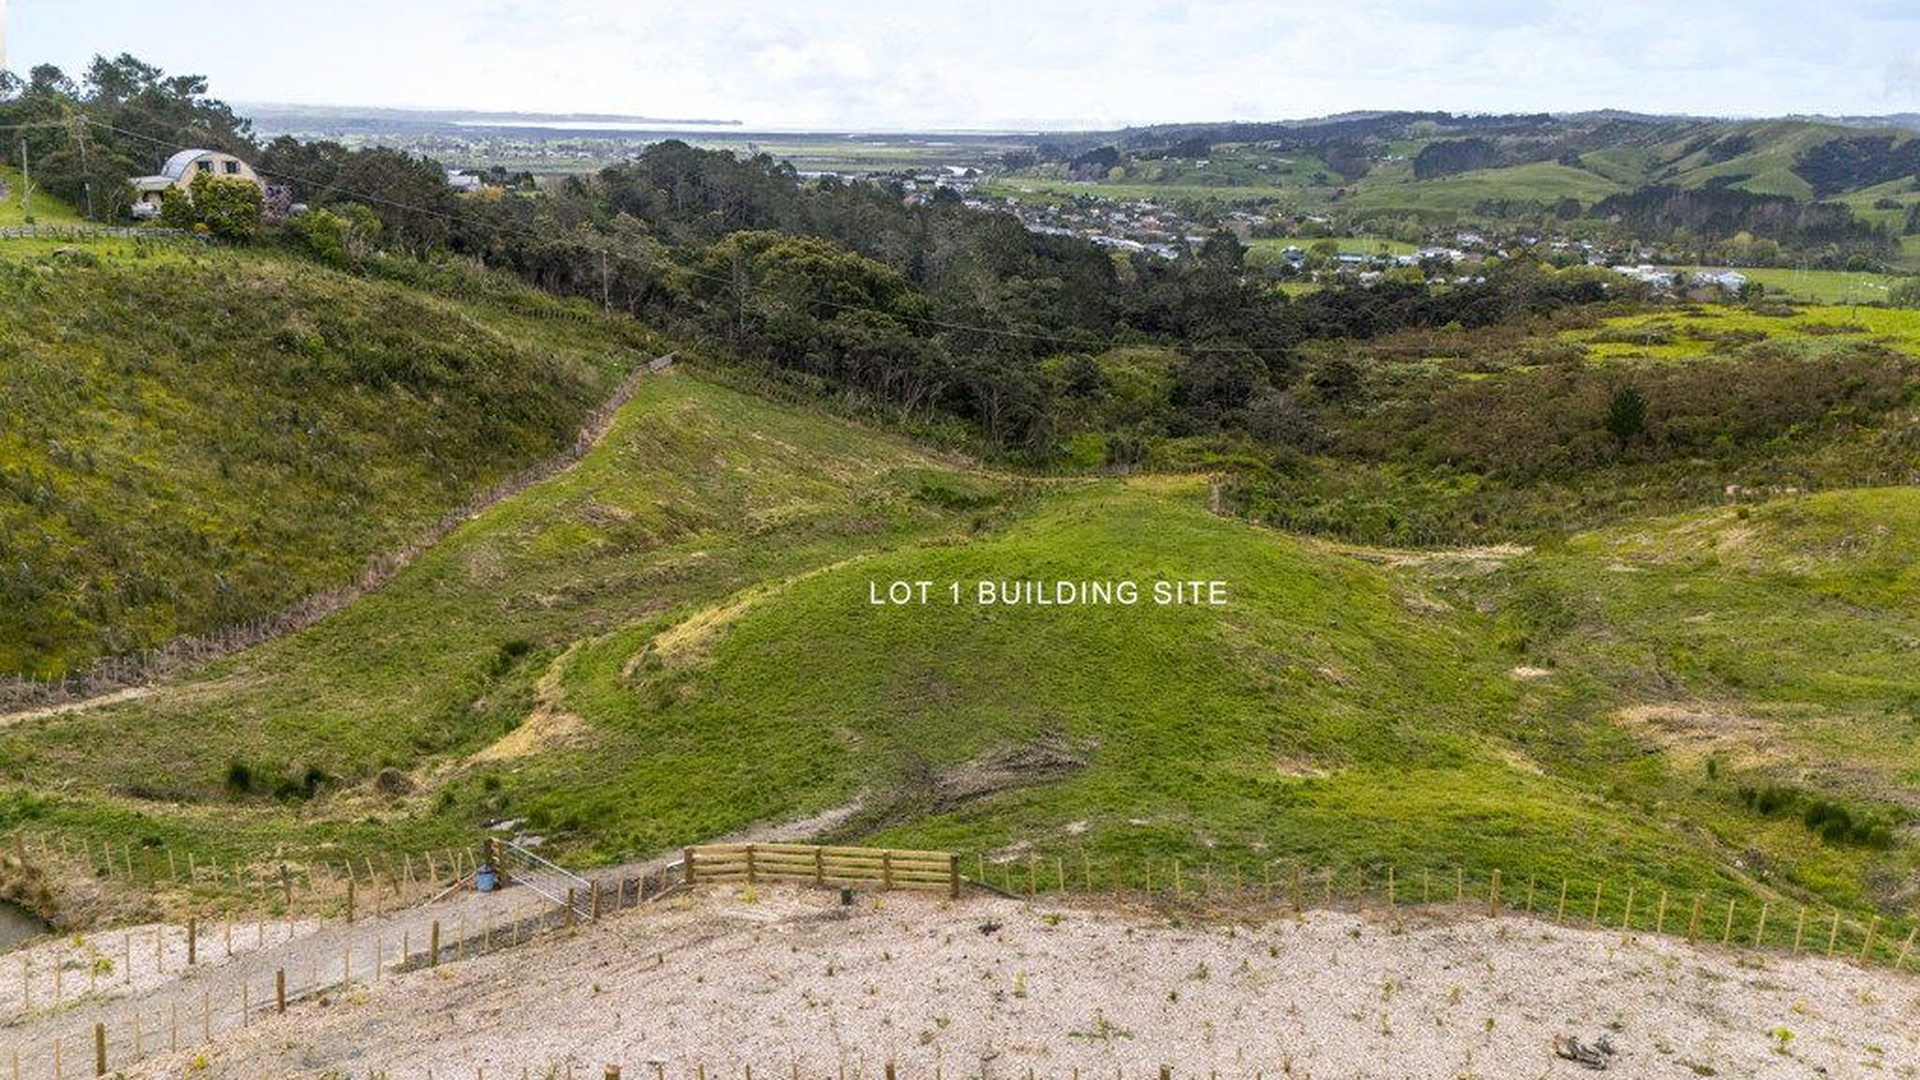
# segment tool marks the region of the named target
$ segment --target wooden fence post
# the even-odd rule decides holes
[[[600,921],[602,912],[601,890],[599,880],[590,883],[590,904],[591,916],[594,921]]]
[[[96,1022],[94,1029],[95,1076],[105,1076],[107,1072],[106,1037],[105,1024],[101,1022]]]
[[[284,1014],[286,1010],[286,975],[284,967],[276,970],[276,1005],[278,1014]]]
[[[429,967],[437,967],[440,956],[440,938],[441,928],[438,919],[431,922],[430,933],[430,950]]]
[[[576,917],[575,906],[577,901],[576,888],[570,887],[567,892],[564,916],[564,924],[566,928],[571,929],[575,926]]]
[[[1897,972],[1902,969],[1908,957],[1917,933],[1920,933],[1920,926],[1911,929],[1901,948],[1894,967]]]
[[[284,902],[288,911],[291,912],[293,904],[293,898],[291,876],[286,864],[283,861],[280,865],[279,870]]]
[[[1621,927],[1623,931],[1631,929],[1632,910],[1635,897],[1635,887],[1630,884],[1626,898]]]
[[[745,847],[746,873],[746,879],[749,884],[755,883],[756,877],[755,845],[749,842]]]
[[[958,853],[949,854],[949,877],[950,899],[959,899],[961,892],[960,859]]]
[[[197,917],[190,916],[187,925],[187,962],[189,966],[197,965]]]
[[[1686,937],[1691,943],[1697,939],[1698,927],[1703,905],[1703,896],[1697,895],[1691,913]]]
[[[1801,950],[1803,933],[1805,925],[1807,910],[1803,904],[1799,912],[1792,947],[1792,955],[1798,955]]]
[[[684,883],[690,886],[695,883],[696,877],[694,848],[688,847],[683,849],[683,871]]]
[[[1840,921],[1840,914],[1837,909],[1833,911],[1827,954],[1830,958],[1834,954],[1837,943],[1837,937]]]
[[[346,884],[345,902],[346,912],[345,916],[348,923],[352,923],[355,918],[355,897],[356,890],[354,880],[350,877]]]
[[[607,1064],[604,1070],[604,1080],[620,1080],[621,1076],[621,1070],[619,1066],[615,1064]]]
[[[1860,962],[1865,963],[1869,957],[1879,919],[1878,914],[1874,914],[1870,919],[1860,956]]]
[[[1770,902],[1763,900],[1754,936],[1753,942],[1756,947],[1764,945],[1764,934],[1770,906]]]
[[[1501,877],[1501,872],[1498,868],[1492,872],[1488,904],[1488,917],[1497,917],[1499,913]]]

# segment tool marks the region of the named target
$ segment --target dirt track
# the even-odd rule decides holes
[[[199,1063],[188,1052],[157,1060],[132,1075],[239,1077],[306,1075],[425,1077],[592,1075],[617,1062],[628,1077],[691,1076],[738,1077],[746,1064],[769,1076],[875,1075],[890,1057],[903,1075],[1020,1076],[1114,1075],[1148,1077],[1166,1062],[1180,1075],[1339,1077],[1573,1077],[1592,1073],[1554,1054],[1556,1036],[1611,1040],[1613,1076],[1920,1076],[1920,979],[1815,958],[1794,959],[1469,914],[1385,918],[1328,912],[1256,923],[1183,925],[1155,915],[974,899],[954,903],[898,893],[843,911],[830,892],[779,890],[759,894],[707,891],[511,951],[395,978],[226,1037]]]

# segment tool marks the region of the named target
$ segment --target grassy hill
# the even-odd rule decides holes
[[[1069,179],[1070,166],[1054,163],[1026,168],[986,185],[987,193],[1048,202],[1091,195],[1120,199],[1185,201],[1210,206],[1262,203],[1298,213],[1416,216],[1436,223],[1498,217],[1488,206],[1509,203],[1548,209],[1569,198],[1588,208],[1605,197],[1660,184],[1695,190],[1719,186],[1806,201],[1820,197],[1846,203],[1863,222],[1904,224],[1904,205],[1914,197],[1911,170],[1897,167],[1916,135],[1898,128],[1866,129],[1819,121],[1792,119],[1742,121],[1585,117],[1512,117],[1445,123],[1388,114],[1369,121],[1331,120],[1285,125],[1239,124],[1201,125],[1082,135],[1075,146],[1117,145],[1129,155],[1113,175]],[[1415,167],[1424,149],[1472,143],[1484,148],[1480,165],[1438,174]],[[1196,134],[1213,140],[1203,159],[1165,157],[1169,146]],[[1819,163],[1824,151],[1849,144],[1856,148],[1837,157],[1848,164]],[[1325,160],[1328,150],[1338,151],[1348,170],[1344,175]],[[1889,199],[1904,204],[1898,211],[1883,205]],[[1884,136],[1887,146],[1866,146]]]
[[[180,634],[202,632],[274,611],[299,597],[351,581],[369,557],[408,542],[453,505],[567,444],[582,416],[655,347],[645,331],[511,285],[452,270],[415,272],[405,283],[346,275],[291,257],[174,243],[106,242],[54,250],[40,241],[0,241],[0,375],[11,421],[0,432],[0,612],[0,671],[51,677],[83,668],[97,657],[155,647]]]
[[[768,820],[857,805],[844,838],[1013,855],[1068,855],[1136,875],[1171,858],[1254,873],[1269,860],[1539,876],[1608,872],[1663,888],[1748,892],[1891,910],[1911,876],[1912,709],[1920,684],[1900,663],[1920,629],[1911,569],[1920,538],[1920,500],[1910,490],[1846,493],[1685,515],[1590,533],[1531,552],[1403,553],[1306,540],[1213,515],[1199,479],[1022,481],[937,457],[887,435],[682,374],[646,380],[602,444],[575,468],[479,516],[376,593],[304,632],[227,659],[139,699],[14,723],[0,732],[0,817],[230,857],[281,844],[308,854],[450,842],[499,817],[523,818],[568,860],[615,861]],[[945,603],[945,583],[983,580],[1225,580],[1225,606],[1003,607]],[[1825,801],[1890,831],[1829,840],[1802,824],[1802,810],[1753,810],[1741,790],[1773,787],[1802,808]],[[936,582],[930,605],[873,606],[868,588],[896,580]]]
[[[410,565],[391,585],[298,634],[234,655],[148,697],[0,728],[0,769],[11,814],[142,838],[162,836],[227,857],[283,840],[316,845],[339,839],[396,843],[458,835],[510,805],[466,759],[527,724],[526,739],[540,732],[538,685],[546,668],[575,641],[902,540],[968,527],[987,510],[950,508],[972,482],[906,443],[684,377],[646,377],[601,444],[575,467],[486,512]],[[431,788],[414,797],[387,798],[371,782],[383,767],[407,771]],[[527,764],[505,751],[492,769],[515,772]],[[41,799],[54,776],[70,787],[55,801]]]
[[[0,227],[26,224],[29,215],[39,224],[74,224],[84,220],[77,211],[60,200],[38,189],[32,194],[30,208],[22,175],[17,168],[0,165],[0,188],[4,188],[5,196],[0,199]]]

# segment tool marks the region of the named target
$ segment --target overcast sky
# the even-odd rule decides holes
[[[1354,109],[1563,110],[1607,107],[1693,114],[1878,113],[1920,110],[1920,1],[1730,2],[1722,0],[1353,0],[1177,2],[986,0],[933,4],[902,0],[547,0],[318,0],[254,5],[221,0],[0,0],[8,24],[7,64],[17,71],[48,60],[77,71],[92,54],[128,51],[171,70],[203,73],[227,100],[599,112],[736,119],[763,126],[960,128],[1100,125],[1178,120],[1304,117]]]

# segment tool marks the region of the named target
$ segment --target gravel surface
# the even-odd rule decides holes
[[[599,1076],[607,1063],[631,1077],[738,1078],[749,1065],[767,1077],[877,1077],[890,1058],[903,1076],[993,1077],[1154,1076],[1163,1062],[1184,1076],[1534,1078],[1591,1076],[1589,1069],[1555,1055],[1559,1038],[1611,1045],[1607,1071],[1623,1077],[1920,1077],[1920,979],[1825,959],[1787,957],[1454,911],[1364,915],[1336,912],[1185,923],[1148,911],[893,894],[841,910],[832,891],[704,890],[487,956],[387,979],[136,1068],[135,1076],[249,1077],[307,1075],[421,1077]]]

